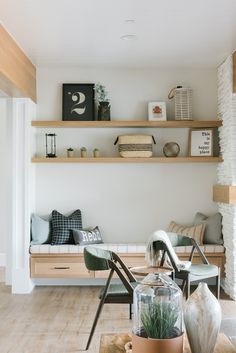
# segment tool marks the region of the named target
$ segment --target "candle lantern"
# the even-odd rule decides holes
[[[55,158],[56,156],[56,134],[52,133],[48,134],[45,134],[46,138],[46,157],[51,158]]]

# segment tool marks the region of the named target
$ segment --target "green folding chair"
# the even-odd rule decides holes
[[[111,251],[101,249],[95,247],[89,246],[84,248],[84,258],[85,264],[88,270],[93,271],[103,271],[110,270],[105,286],[102,289],[99,296],[100,300],[89,337],[87,343],[86,350],[88,350],[100,315],[102,308],[105,303],[109,303],[116,304],[125,303],[129,304],[129,317],[131,320],[132,314],[133,290],[138,283],[135,278],[117,254]],[[121,281],[120,285],[111,283],[112,278],[114,273],[116,273]]]
[[[192,238],[185,236],[179,235],[172,233],[167,233],[173,247],[184,246],[192,246],[192,247],[188,261],[192,262],[191,265],[188,269],[182,269],[177,265],[165,243],[161,241],[157,241],[153,244],[155,251],[162,250],[161,267],[164,263],[167,255],[169,259],[174,270],[174,277],[178,279],[182,280],[182,290],[184,291],[186,287],[186,300],[190,294],[190,287],[192,282],[205,280],[206,279],[216,277],[216,296],[218,300],[220,297],[220,268],[215,265],[210,264],[206,257],[195,240]],[[193,257],[195,252],[197,252],[202,262],[203,263],[197,264],[192,264]]]

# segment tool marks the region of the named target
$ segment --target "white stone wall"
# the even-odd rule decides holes
[[[223,125],[220,129],[220,141],[221,151],[224,162],[218,165],[218,184],[225,185],[236,185],[236,94],[232,94],[233,80],[233,64],[232,55],[218,68],[218,118],[223,120]],[[226,250],[226,263],[225,268],[226,276],[224,286],[225,291],[236,301],[236,206],[227,204],[219,203],[219,211],[223,217],[223,230],[224,242]]]

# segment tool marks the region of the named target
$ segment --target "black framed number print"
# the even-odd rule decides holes
[[[90,121],[95,120],[94,99],[94,84],[87,83],[83,84],[82,82],[78,84],[63,84],[63,109],[62,120],[73,121],[73,120],[84,121]]]

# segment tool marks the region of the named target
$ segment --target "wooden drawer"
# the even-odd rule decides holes
[[[94,277],[94,273],[87,270],[82,257],[77,256],[37,256],[31,255],[31,277],[34,278],[89,278]]]

